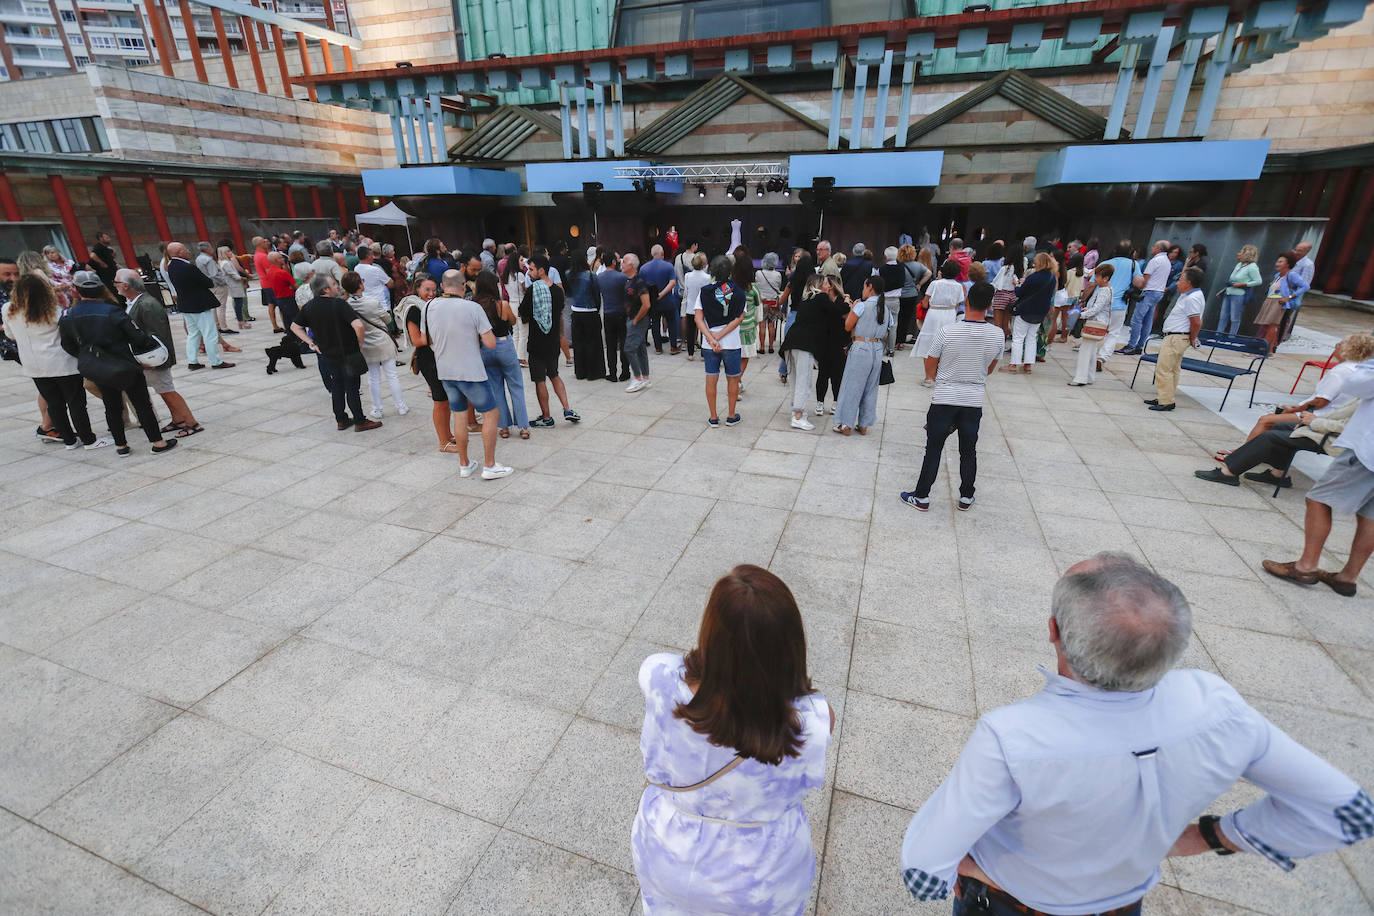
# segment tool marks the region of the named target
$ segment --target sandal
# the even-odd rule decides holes
[[[171,422],[160,429],[160,432],[164,434],[171,432],[175,432],[183,428],[178,422]]]
[[[1280,562],[1268,560],[1263,560],[1261,564],[1263,569],[1271,575],[1294,582],[1298,584],[1307,585],[1316,584],[1319,580],[1320,570],[1314,570],[1310,572],[1305,572],[1298,569],[1295,562]]]
[[[519,437],[524,440],[530,439],[530,430],[527,428],[522,428],[519,433]]]
[[[861,435],[866,435],[869,428],[862,426],[857,426],[853,428]]]
[[[173,439],[179,439],[191,436],[203,431],[203,427],[198,424],[188,427],[184,426],[178,427]]]
[[[1032,367],[1028,364],[1023,366],[1022,370],[1022,374],[1026,374],[1027,375],[1032,374]]]
[[[466,428],[469,433],[480,432],[481,428],[479,425],[468,424]]]
[[[499,431],[499,437],[503,439],[508,439],[510,435],[508,428],[501,428]]]
[[[440,447],[438,451],[445,453],[458,453],[459,449],[456,440],[451,440]]]
[[[838,424],[831,428],[833,432],[838,433],[845,436],[849,436],[851,433],[851,428]]]

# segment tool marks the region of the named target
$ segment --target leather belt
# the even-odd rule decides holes
[[[856,342],[882,342],[883,338],[856,337],[852,339]]]
[[[962,894],[964,899],[973,901],[984,900],[996,901],[1024,916],[1051,916],[1044,912],[1028,906],[999,888],[995,888],[967,876],[960,876],[959,881]],[[1089,916],[1125,916],[1136,911],[1139,901],[1116,908],[1098,912]]]

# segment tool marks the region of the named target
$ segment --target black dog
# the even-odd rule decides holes
[[[276,365],[279,359],[289,359],[296,368],[304,370],[305,366],[301,358],[302,348],[299,340],[295,335],[288,332],[284,334],[279,344],[265,349],[265,353],[270,359],[265,371],[270,375],[277,372]]]

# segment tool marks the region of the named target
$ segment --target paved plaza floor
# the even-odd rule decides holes
[[[899,503],[921,463],[928,392],[904,352],[868,437],[790,431],[774,357],[751,362],[741,427],[706,429],[700,361],[651,356],[654,388],[634,396],[602,381],[568,383],[584,422],[499,442],[498,459],[518,469],[506,480],[459,479],[456,456],[438,454],[420,379],[404,375],[412,411],[369,433],[336,432],[316,370],[263,374],[264,319],[229,372],[175,373],[205,432],[156,457],[134,432],[135,456],[64,450],[34,440],[34,387],[9,366],[0,375],[0,576],[0,913],[265,913],[634,914],[638,903],[627,838],[641,788],[639,663],[650,652],[690,648],[710,584],[737,562],[765,564],[792,586],[806,619],[812,677],[838,712],[826,786],[808,802],[818,863],[814,911],[827,914],[948,913],[949,903],[916,905],[902,887],[896,858],[907,820],[948,771],[980,713],[1037,690],[1037,665],[1054,665],[1046,625],[1051,585],[1066,566],[1105,548],[1136,554],[1179,584],[1194,604],[1194,635],[1184,663],[1226,676],[1261,712],[1368,787],[1374,786],[1374,570],[1367,570],[1356,600],[1275,580],[1260,571],[1261,558],[1294,559],[1301,545],[1302,492],[1216,486],[1191,476],[1240,436],[1225,418],[1187,398],[1169,415],[1144,410],[1148,376],[1128,391],[1133,360],[1119,356],[1094,388],[1066,388],[1072,352],[1060,345],[1032,377],[993,376],[982,429],[978,502],[968,514],[952,511],[953,442],[928,515]],[[1374,913],[1374,842],[1280,870],[1253,856],[1169,860],[1147,914]],[[1304,324],[1334,335],[1371,326],[1369,315],[1308,309]],[[1260,389],[1287,391],[1304,356],[1279,356],[1266,367]],[[1326,567],[1341,563],[1353,526],[1341,520]],[[1258,794],[1241,785],[1212,808],[1219,813]]]

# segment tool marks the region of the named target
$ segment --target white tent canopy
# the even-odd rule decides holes
[[[407,255],[413,247],[409,231],[409,221],[417,218],[400,209],[394,202],[389,202],[385,205],[372,211],[357,214],[356,221],[359,225],[366,224],[406,227],[407,241],[408,246]]]

